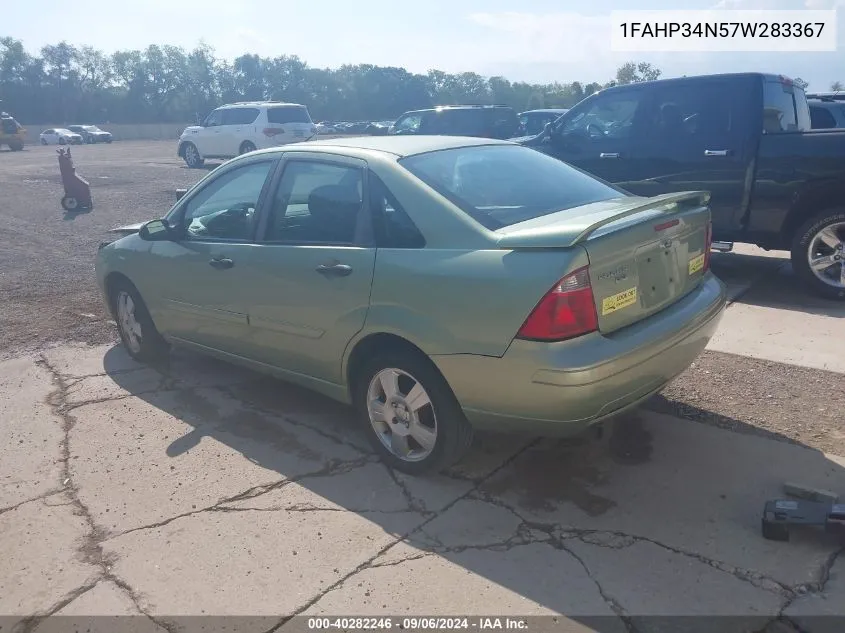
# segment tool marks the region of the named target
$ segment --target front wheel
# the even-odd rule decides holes
[[[129,355],[138,361],[147,363],[159,361],[166,357],[169,347],[167,343],[158,332],[143,300],[135,287],[127,281],[122,281],[117,284],[112,293],[112,311],[116,321],[121,339]]]
[[[61,200],[61,205],[65,211],[72,212],[79,210],[79,202],[76,197],[70,196],[64,196]]]
[[[835,210],[822,212],[804,223],[799,229],[793,241],[791,256],[792,265],[795,272],[814,293],[829,299],[845,301],[845,211]]]
[[[183,155],[186,165],[190,168],[200,168],[204,164],[204,160],[201,157],[196,146],[192,143],[188,143],[184,149]]]
[[[62,145],[66,145],[67,143],[67,139],[63,138],[60,138],[59,140],[59,144]]]
[[[240,147],[240,154],[245,154],[256,150],[256,146],[252,142],[248,141],[244,141]]]
[[[41,144],[45,146],[48,145],[48,141],[46,139],[42,138],[41,140]]]
[[[472,429],[451,389],[429,359],[417,353],[391,350],[377,354],[365,364],[354,378],[353,397],[362,424],[374,449],[391,468],[413,475],[440,471],[459,461],[470,447],[473,435]]]

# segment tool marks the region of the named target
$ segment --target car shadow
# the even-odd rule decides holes
[[[787,253],[774,253],[770,255],[756,255],[740,253],[721,253],[713,252],[711,266],[714,273],[728,285],[730,299],[737,303],[796,311],[811,314],[835,317],[845,317],[845,302],[829,300],[812,293],[793,272]]]
[[[534,605],[566,616],[596,631],[631,631],[604,602],[585,598],[585,585],[630,586],[633,572],[653,555],[672,558],[664,590],[654,587],[621,602],[628,615],[662,611],[646,594],[693,592],[706,613],[721,613],[722,605],[708,603],[708,596],[678,577],[681,569],[707,560],[705,567],[734,566],[750,578],[774,578],[785,586],[795,584],[788,569],[807,569],[809,559],[826,560],[836,548],[831,536],[807,531],[794,534],[790,543],[767,542],[759,534],[763,502],[778,495],[782,481],[793,480],[820,487],[845,486],[845,468],[820,452],[777,435],[774,443],[752,435],[757,429],[737,420],[730,421],[741,435],[639,409],[608,423],[602,440],[579,438],[560,440],[479,434],[467,459],[443,474],[412,478],[389,470],[374,455],[350,408],[303,389],[215,360],[180,351],[155,369],[134,365],[119,344],[106,352],[102,364],[111,382],[156,410],[156,421],[145,420],[144,460],[156,464],[164,457],[176,464],[209,440],[242,455],[248,462],[293,481],[312,499],[357,515],[405,541],[396,552],[385,550],[377,561],[385,566],[404,563],[421,584],[442,582],[448,593],[451,580],[426,576],[433,559],[446,565],[438,574],[461,570],[455,581],[467,595],[494,587],[518,596],[521,614]],[[392,599],[383,586],[378,601],[370,603],[367,575],[362,571],[342,594],[358,615],[385,614],[379,605]],[[418,526],[397,527],[397,509],[378,507],[393,485],[411,510],[419,514]],[[350,450],[361,458],[352,471],[314,447],[309,437],[324,438],[326,448]],[[274,487],[255,480],[253,488],[225,506],[260,505],[261,495]],[[301,478],[301,461],[326,463],[326,474],[336,467],[339,475]],[[149,388],[155,382],[139,375],[152,371],[162,375],[157,389]],[[427,604],[413,606],[427,615],[440,615]],[[670,630],[685,631],[683,622],[675,622]],[[165,430],[156,428],[162,420],[173,420]],[[173,428],[189,428],[174,438]],[[620,557],[618,566],[603,557]],[[366,468],[367,479],[354,478]],[[160,431],[156,445],[148,438]],[[201,467],[214,472],[214,462]],[[119,446],[124,454],[134,446]]]

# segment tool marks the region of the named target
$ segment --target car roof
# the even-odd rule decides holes
[[[507,141],[486,138],[450,136],[422,135],[356,137],[345,139],[327,139],[308,141],[266,150],[264,152],[313,151],[332,153],[342,150],[350,155],[364,155],[369,152],[378,152],[391,154],[400,157],[404,157],[441,150],[488,145],[517,145]]]
[[[294,107],[306,107],[302,104],[284,102],[266,101],[250,101],[246,102],[239,102],[226,104],[217,108],[218,109],[225,109],[241,107],[261,107],[274,106],[287,107],[285,106]]]
[[[520,114],[539,113],[564,113],[569,110],[566,108],[549,108],[545,109],[535,109],[524,111]]]
[[[458,110],[478,110],[501,109],[512,109],[510,106],[502,104],[459,104],[457,105],[446,105],[436,106],[429,108],[423,108],[406,112],[402,115],[438,111],[436,112]]]

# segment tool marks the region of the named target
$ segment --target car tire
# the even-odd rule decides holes
[[[200,168],[203,166],[204,162],[200,155],[196,146],[192,143],[187,143],[184,148],[183,153],[183,158],[186,164],[190,168]]]
[[[116,283],[112,289],[110,296],[112,313],[118,328],[121,340],[127,352],[131,357],[140,362],[153,364],[162,361],[167,357],[169,350],[169,345],[160,334],[156,328],[145,304],[138,291],[130,282],[124,280]]]
[[[78,201],[76,197],[70,196],[64,196],[61,200],[61,205],[65,211],[70,212],[74,212],[79,210],[80,206]]]
[[[256,150],[255,144],[249,141],[244,141],[240,147],[239,153],[242,155]]]
[[[811,218],[799,227],[793,239],[791,250],[791,259],[794,272],[814,294],[831,300],[845,301],[845,284],[835,285],[836,264],[839,265],[839,275],[842,280],[842,270],[845,265],[845,210],[836,209],[824,211]],[[823,271],[816,273],[810,265],[811,249],[814,253],[821,245],[824,250],[823,256],[830,257],[830,266]],[[839,240],[838,245],[829,245],[821,239],[822,231],[833,229]],[[824,281],[828,276],[832,276],[829,281]]]
[[[41,140],[41,144],[45,146],[49,145],[48,144],[48,141],[46,139],[42,138]]]
[[[93,144],[96,142],[93,136],[88,136],[86,140],[84,141],[88,144]]]
[[[13,142],[9,144],[11,151],[22,151],[24,146],[25,145],[21,142]]]
[[[60,138],[59,140],[59,144],[62,145],[66,145],[67,143],[67,139],[63,138]]]
[[[418,352],[395,349],[388,349],[367,359],[353,377],[352,388],[353,401],[360,422],[374,449],[388,466],[398,471],[413,475],[439,472],[459,461],[472,444],[473,431],[450,387],[430,359]],[[388,383],[394,373],[396,390],[391,398],[383,386],[386,375]],[[423,405],[412,411],[413,407],[406,398],[410,396]],[[391,412],[389,416],[373,415],[380,411],[384,413]],[[391,447],[396,439],[399,451]],[[415,436],[425,438],[423,443],[418,442]],[[406,457],[399,456],[407,449]],[[399,403],[398,408],[393,407],[393,403]]]
[[[112,138],[107,138],[106,141],[107,144],[111,144],[112,142]]]

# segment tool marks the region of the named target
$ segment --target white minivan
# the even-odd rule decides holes
[[[312,139],[318,132],[305,105],[277,102],[241,102],[222,106],[212,111],[200,125],[187,127],[179,138],[178,153],[190,168],[201,167],[206,159],[228,159],[251,151]]]

